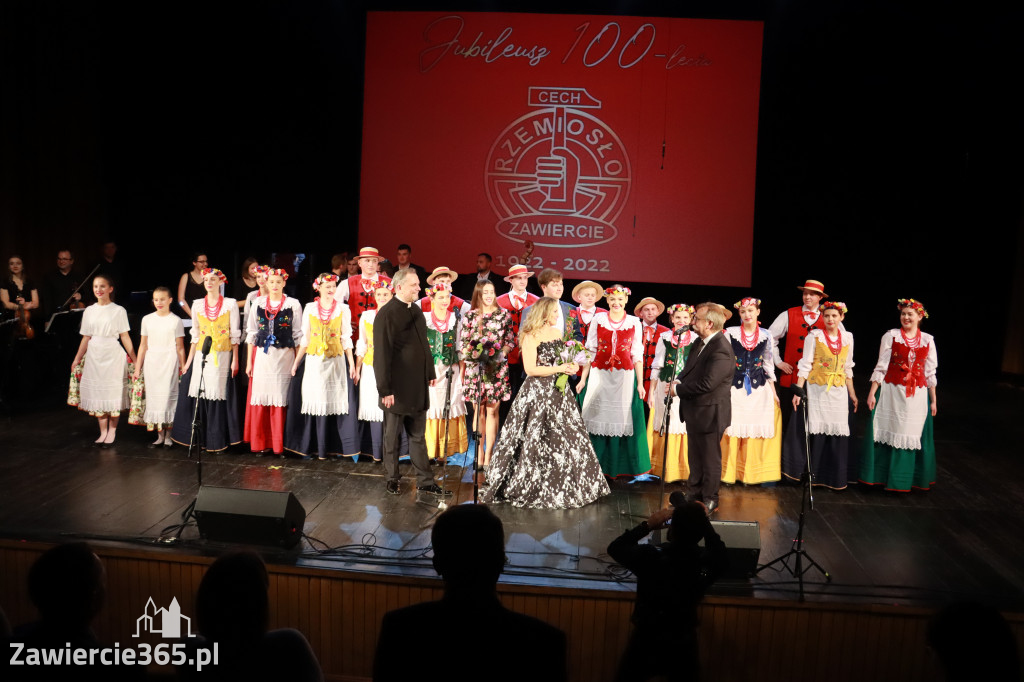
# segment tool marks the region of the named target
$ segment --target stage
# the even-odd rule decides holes
[[[940,387],[940,410],[935,423],[939,480],[932,491],[897,494],[855,485],[841,492],[815,488],[815,509],[806,517],[805,550],[833,576],[829,583],[813,568],[806,575],[806,608],[870,610],[894,607],[919,615],[951,600],[974,599],[994,604],[1005,612],[1024,612],[1024,552],[1018,538],[1024,523],[1024,461],[1020,456],[1024,391],[1009,385]],[[6,548],[83,539],[119,555],[202,565],[236,544],[201,540],[195,525],[185,528],[176,544],[158,542],[165,528],[176,524],[197,492],[197,466],[182,447],[149,449],[150,434],[123,419],[114,448],[94,448],[95,420],[71,407],[15,415],[0,425],[4,449],[0,464],[0,533]],[[240,451],[203,456],[202,471],[204,485],[292,492],[306,509],[305,540],[294,550],[258,547],[273,571],[321,575],[333,570],[372,581],[429,586],[423,594],[435,594],[438,586],[429,558],[429,536],[437,505],[435,496],[417,496],[410,465],[403,464],[403,494],[385,495],[382,466],[369,459],[324,461],[258,456]],[[548,511],[492,506],[505,524],[508,561],[502,589],[536,595],[555,594],[612,599],[626,616],[635,582],[604,553],[609,541],[657,508],[661,488],[657,482],[629,483],[618,480],[610,496],[579,510]],[[762,564],[791,549],[801,500],[800,487],[781,484],[774,486],[723,486],[717,520],[759,523]],[[794,576],[768,569],[749,579],[729,579],[714,585],[708,602],[741,606],[798,601]],[[468,473],[449,466],[450,505],[473,501]],[[22,573],[7,562],[9,579]],[[20,609],[2,604],[11,616]]]

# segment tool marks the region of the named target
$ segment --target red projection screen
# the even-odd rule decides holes
[[[762,22],[748,21],[496,13],[369,12],[367,28],[359,240],[393,259],[398,243],[410,243],[414,261],[429,268],[442,264],[461,272],[473,272],[479,251],[494,255],[494,270],[502,274],[522,256],[526,240],[536,245],[528,264],[533,270],[554,266],[568,279],[738,286],[750,285]]]

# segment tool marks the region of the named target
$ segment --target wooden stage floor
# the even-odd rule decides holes
[[[939,456],[938,484],[932,491],[897,494],[855,486],[841,492],[818,489],[805,534],[807,552],[833,574],[831,584],[812,569],[805,583],[808,600],[929,606],[964,598],[981,599],[1007,611],[1024,611],[1024,546],[1019,540],[1024,521],[1024,459],[1021,455],[1024,391],[1011,386],[992,384],[942,388],[935,434]],[[196,466],[181,447],[148,449],[149,435],[141,427],[121,426],[116,447],[102,450],[88,446],[95,437],[95,420],[68,407],[7,416],[0,423],[0,538],[52,541],[74,538],[152,547],[152,551],[212,555],[231,545],[199,540],[195,526],[185,529],[180,544],[170,547],[155,543],[164,528],[176,523],[197,492]],[[429,535],[437,501],[418,502],[411,474],[403,480],[405,492],[397,497],[385,495],[381,466],[365,458],[358,462],[284,460],[241,453],[206,455],[202,468],[206,485],[292,491],[307,511],[305,533],[324,544],[303,543],[295,550],[260,549],[268,562],[417,576],[434,576],[428,557]],[[499,504],[493,507],[506,525],[508,565],[504,581],[548,586],[632,590],[634,584],[604,553],[610,540],[646,516],[659,502],[659,484],[614,482],[611,495],[583,509],[562,511],[522,510]],[[762,564],[790,549],[800,505],[800,488],[789,485],[769,487],[723,486],[718,520],[757,521],[760,525]],[[750,580],[722,581],[712,589],[714,594],[776,599],[796,598],[796,582],[789,573],[766,570]],[[458,468],[448,468],[457,504],[472,500],[472,488]]]

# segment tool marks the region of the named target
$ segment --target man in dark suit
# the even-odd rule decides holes
[[[389,612],[384,616],[376,648],[373,676],[375,682],[416,680],[446,682],[450,680],[487,680],[491,682],[563,682],[567,679],[566,638],[562,631],[537,619],[508,610],[499,601],[496,584],[505,564],[503,523],[484,505],[463,505],[450,508],[438,517],[432,531],[433,565],[445,582],[442,600],[418,604]],[[478,652],[465,670],[441,656],[431,663],[416,666],[412,675],[410,645],[447,623],[469,623],[479,643]]]
[[[680,396],[680,419],[686,423],[690,472],[688,483],[689,490],[688,497],[704,502],[710,515],[717,509],[721,472],[721,454],[720,441],[731,420],[731,402],[730,389],[735,367],[735,359],[729,342],[721,332],[731,313],[719,304],[707,302],[697,305],[693,328],[701,338],[690,351],[686,364],[673,387],[674,394]]]
[[[395,297],[378,310],[374,326],[374,367],[381,407],[384,411],[384,462],[387,493],[400,494],[398,463],[399,436],[403,424],[408,433],[410,458],[417,474],[417,489],[426,493],[441,494],[443,489],[435,484],[428,461],[425,438],[426,412],[429,406],[428,386],[435,380],[434,366],[428,341],[424,315],[419,306],[413,305],[420,291],[418,276],[412,268],[397,271],[394,281]]]
[[[493,272],[491,268],[493,263],[491,255],[485,252],[481,252],[477,257],[477,267],[475,275],[471,274],[465,275],[460,275],[458,295],[467,301],[471,301],[474,289],[478,281],[483,280],[489,281],[494,285],[497,292],[503,285],[501,276]]]

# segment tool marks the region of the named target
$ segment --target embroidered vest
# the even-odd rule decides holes
[[[765,385],[768,381],[766,372],[763,365],[765,352],[767,348],[768,340],[764,339],[757,343],[753,350],[747,350],[738,339],[729,336],[731,342],[736,364],[732,385],[735,388],[746,388],[748,393],[752,390]]]
[[[324,325],[319,316],[310,314],[310,337],[306,351],[307,355],[321,355],[326,358],[330,358],[344,354],[341,338],[341,328],[343,315],[338,315],[331,319]]]
[[[893,340],[888,369],[885,376],[885,383],[893,384],[905,387],[907,397],[914,396],[917,388],[925,388],[927,384],[924,371],[925,362],[930,346],[924,346],[916,349],[911,357],[912,350],[903,343],[899,343]]]
[[[287,299],[283,299],[281,308],[272,321],[268,318],[265,307],[257,307],[257,318],[258,330],[255,341],[255,346],[264,351],[270,347],[281,348],[295,348],[292,332],[293,326],[292,309],[283,304]]]
[[[635,327],[630,326],[615,333],[616,339],[616,347],[612,347],[613,330],[607,328],[603,326],[599,326],[597,331],[598,339],[597,351],[592,365],[597,369],[610,370],[631,370],[633,366],[631,351]]]
[[[348,286],[349,290],[348,303],[351,315],[353,330],[357,328],[359,319],[362,313],[368,310],[376,310],[377,306],[373,288],[368,292],[362,287],[362,275],[356,275],[348,277]],[[379,273],[377,275],[379,281],[390,282],[391,280],[383,274]]]
[[[661,369],[658,377],[661,382],[672,382],[683,368],[693,344],[688,342],[686,345],[681,345],[677,348],[673,347],[671,341],[667,339],[661,339],[665,349],[665,364]]]
[[[454,365],[459,362],[459,356],[456,344],[456,324],[452,324],[451,329],[446,332],[440,332],[428,326],[427,331],[429,343],[434,364],[440,363],[446,367]]]
[[[823,318],[819,311],[818,317],[813,325],[808,325],[803,315],[802,307],[795,307],[788,310],[788,327],[785,339],[785,348],[783,354],[783,360],[794,367],[794,373],[787,375],[780,375],[779,380],[780,385],[789,387],[797,380],[797,374],[795,368],[801,358],[805,339],[812,329],[824,329]]]
[[[834,355],[826,343],[820,339],[816,341],[815,354],[812,363],[812,367],[807,378],[808,383],[827,386],[826,392],[830,390],[832,386],[846,386],[845,363],[851,346],[847,345],[842,346],[838,356]]]
[[[202,348],[205,337],[209,336],[213,337],[212,351],[217,352],[230,351],[232,346],[230,328],[230,313],[225,307],[216,320],[210,320],[203,312],[198,313],[199,333],[198,347]]]

